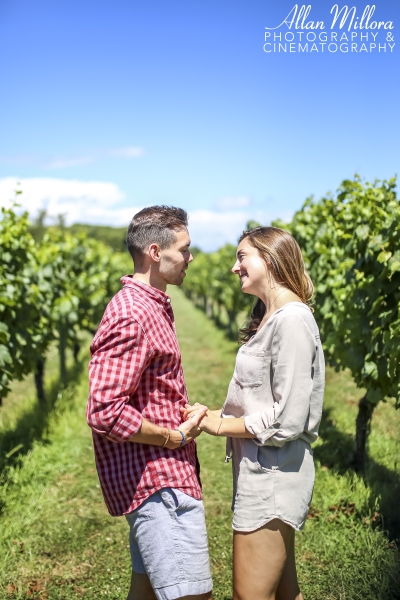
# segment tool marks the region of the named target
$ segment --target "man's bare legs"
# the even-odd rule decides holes
[[[303,600],[298,584],[294,556],[294,530],[289,526],[278,519],[274,519],[263,527],[253,532],[234,532],[233,545],[233,600]]]
[[[152,587],[149,579],[147,575],[137,573],[132,570],[131,585],[127,598],[127,600],[157,600],[156,596]]]
[[[131,586],[126,600],[157,600],[156,596],[147,575],[139,574],[132,571]],[[193,595],[182,597],[175,600],[212,600],[212,592],[200,595]]]

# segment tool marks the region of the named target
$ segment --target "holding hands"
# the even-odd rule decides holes
[[[185,444],[199,436],[203,429],[201,425],[202,420],[206,414],[208,409],[207,407],[202,405],[198,405],[197,411],[191,411],[187,416],[183,417],[184,421],[179,427],[178,431],[184,433],[186,439]],[[181,408],[181,414],[185,409]],[[171,443],[175,443],[171,438]],[[166,447],[169,447],[169,443],[167,443]],[[171,437],[173,433],[171,430]]]
[[[196,418],[198,428],[202,431],[214,436],[218,435],[223,420],[219,415],[221,410],[211,411],[206,406],[196,403],[193,405],[185,405],[185,407],[180,409],[182,414],[182,419],[186,422],[190,419]]]

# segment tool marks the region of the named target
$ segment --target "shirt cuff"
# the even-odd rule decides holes
[[[251,433],[256,436],[253,440],[257,445],[262,446],[272,437],[274,436],[281,427],[280,422],[276,421],[271,424],[266,426],[266,425],[263,419],[263,413],[259,412],[244,417],[244,421],[246,429]]]
[[[125,442],[129,440],[131,436],[138,432],[142,423],[142,414],[129,404],[126,404],[123,411],[120,414],[112,429],[106,437],[115,442]]]

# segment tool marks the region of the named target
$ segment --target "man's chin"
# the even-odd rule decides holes
[[[176,277],[172,280],[168,281],[168,285],[181,286],[184,280],[184,276],[185,277],[182,273],[182,275]]]

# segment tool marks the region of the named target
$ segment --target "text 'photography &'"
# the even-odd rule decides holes
[[[345,6],[341,8],[336,4],[331,8],[332,19],[330,25],[330,31],[325,31],[326,27],[324,20],[306,20],[312,9],[311,5],[304,5],[300,7],[296,4],[283,21],[277,27],[265,27],[263,49],[264,53],[310,53],[314,52],[321,53],[393,53],[395,47],[394,28],[393,21],[373,20],[376,5],[367,5],[361,15],[357,15],[356,7],[349,8]],[[277,31],[286,26],[288,30],[287,32]]]

